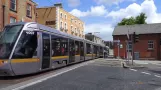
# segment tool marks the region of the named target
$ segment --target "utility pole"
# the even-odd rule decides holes
[[[119,53],[120,51],[119,52],[120,46],[119,42],[120,43],[119,41],[119,38],[117,43],[118,45],[118,60],[120,56],[119,54],[121,53]]]

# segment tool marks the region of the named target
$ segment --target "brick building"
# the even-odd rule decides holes
[[[31,0],[0,0],[0,7],[1,5],[0,10],[0,32],[4,26],[10,23],[12,23],[22,21],[26,22],[35,21],[36,19],[36,12],[35,14],[36,7],[36,3]]]
[[[121,46],[119,50],[118,50],[118,46],[116,42],[114,45],[114,56],[117,57],[118,55],[118,53],[121,58],[127,58],[127,52],[132,52],[132,43],[130,41],[131,41],[133,32],[136,32],[136,34],[139,34],[139,42],[135,43],[133,47],[134,53],[133,52],[133,57],[134,59],[138,59],[155,60],[161,60],[161,23],[157,23],[155,24],[146,24],[136,25],[120,26],[115,27],[114,31],[113,32],[113,40],[120,40],[120,46]],[[130,42],[129,40],[128,42],[127,37],[128,31],[130,35],[129,34]],[[129,46],[129,50],[128,48]],[[119,51],[119,54],[118,52]]]
[[[36,9],[37,15],[37,22],[44,25],[54,28],[58,30],[62,30],[60,31],[76,36],[85,38],[84,37],[84,22],[82,21],[78,18],[74,16],[68,12],[64,10],[62,4],[60,3],[56,4],[54,6],[48,7],[41,7]]]

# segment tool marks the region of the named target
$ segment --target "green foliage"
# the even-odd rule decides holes
[[[141,14],[136,17],[125,18],[123,19],[122,20],[119,24],[118,22],[119,27],[121,25],[128,25],[141,24],[146,24],[146,21],[145,21],[147,17],[145,14],[146,13],[139,13]]]

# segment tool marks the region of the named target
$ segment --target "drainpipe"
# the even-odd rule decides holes
[[[2,7],[3,11],[2,9],[3,15],[3,28],[5,25],[5,5],[3,5]]]

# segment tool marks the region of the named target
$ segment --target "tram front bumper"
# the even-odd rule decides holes
[[[10,67],[10,63],[9,65],[8,61],[4,60],[0,60],[0,76],[13,76],[14,75]]]

